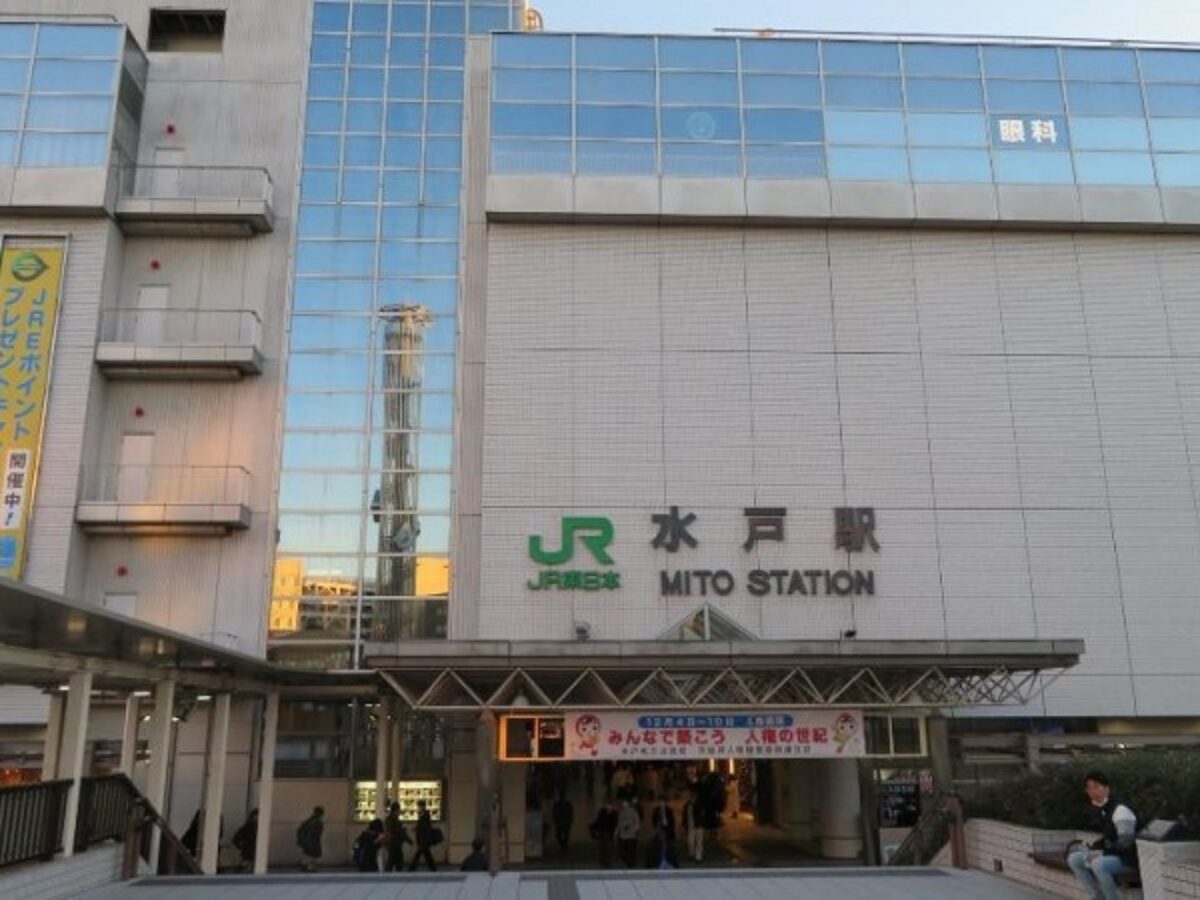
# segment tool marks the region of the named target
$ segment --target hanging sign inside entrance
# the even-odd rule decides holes
[[[865,756],[863,715],[860,710],[830,709],[799,709],[756,712],[664,712],[604,711],[567,713],[565,719],[567,761],[732,758],[853,758]]]

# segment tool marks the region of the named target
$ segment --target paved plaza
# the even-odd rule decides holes
[[[339,874],[333,875],[230,876],[215,878],[158,878],[107,887],[86,895],[87,900],[327,900],[613,900],[867,900],[1032,900],[1042,896],[985,873],[926,868],[908,869],[846,868],[842,869],[698,872],[579,873],[502,873],[494,878],[479,873],[396,876]]]

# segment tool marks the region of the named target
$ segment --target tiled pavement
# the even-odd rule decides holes
[[[754,871],[595,872],[545,872],[502,873],[495,878],[479,874],[441,873],[434,875],[316,874],[312,875],[236,876],[150,879],[108,887],[85,895],[87,900],[375,900],[1035,900],[1040,896],[986,873],[924,868],[908,869],[837,868]]]

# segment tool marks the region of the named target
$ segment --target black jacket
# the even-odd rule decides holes
[[[1138,863],[1137,850],[1135,837],[1140,825],[1135,811],[1128,804],[1124,804],[1111,795],[1102,807],[1092,807],[1092,814],[1096,828],[1101,831],[1102,837],[1091,845],[1092,849],[1100,850],[1106,855],[1118,856],[1128,865],[1136,867]],[[1121,806],[1134,815],[1133,830],[1121,835],[1113,816]]]

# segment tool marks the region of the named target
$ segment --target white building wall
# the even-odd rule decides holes
[[[853,627],[861,638],[1085,638],[1083,663],[1048,690],[1037,711],[1053,715],[1196,715],[1200,673],[1191,646],[1200,618],[1190,594],[1200,572],[1200,528],[1194,460],[1200,459],[1200,367],[1192,360],[1200,330],[1194,306],[1200,243],[1191,235],[495,224],[489,227],[479,638],[571,639],[574,621],[589,621],[596,639],[651,639],[707,601],[762,638],[833,638]],[[557,548],[560,516],[588,514],[612,518],[621,591],[533,592],[526,540],[536,533]],[[874,569],[875,597],[751,597],[743,579],[749,568]],[[739,587],[727,597],[660,597],[660,569],[723,569],[735,573]],[[835,550],[833,508],[875,507],[881,551],[850,555]],[[651,548],[652,516],[673,504],[696,515],[697,548],[671,554]],[[745,506],[786,506],[787,539],[744,553]],[[574,564],[590,565],[581,547]]]

